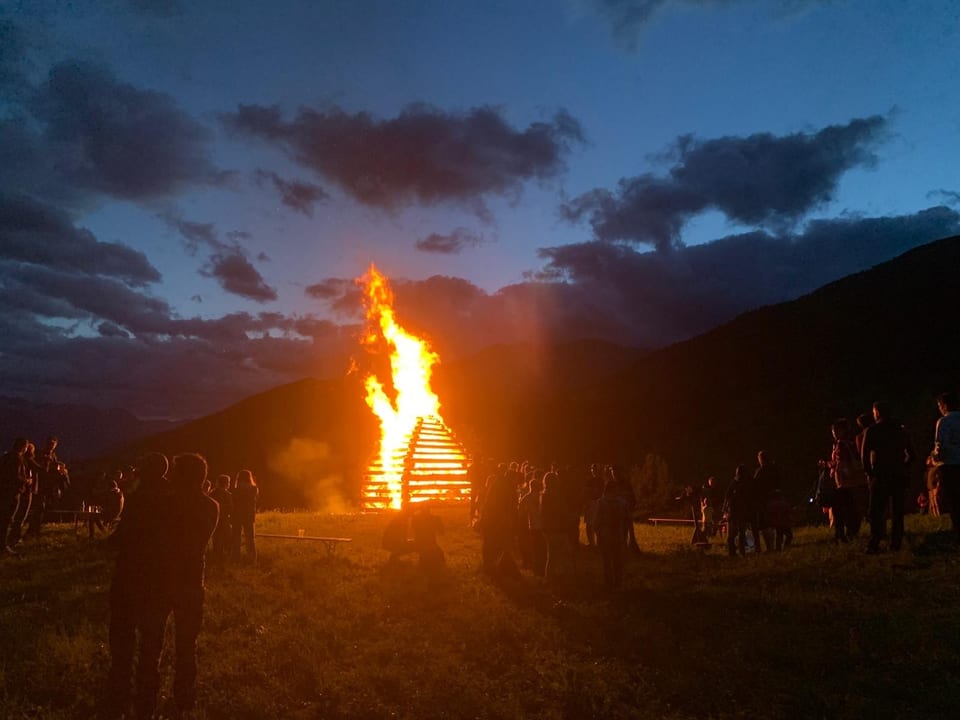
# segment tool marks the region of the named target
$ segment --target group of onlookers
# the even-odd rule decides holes
[[[482,538],[482,568],[491,575],[517,575],[519,570],[514,559],[514,549],[518,551],[523,568],[552,582],[570,575],[574,571],[580,540],[581,518],[584,522],[587,545],[598,547],[603,559],[605,582],[613,588],[621,583],[625,551],[637,547],[632,516],[636,503],[633,488],[626,474],[611,466],[592,465],[586,478],[579,478],[575,472],[559,470],[555,465],[545,471],[526,463],[502,463],[486,476],[486,481],[475,495],[473,521]]]
[[[150,453],[142,458],[129,491],[126,505],[109,542],[118,551],[111,592],[109,709],[119,716],[133,709],[136,717],[153,717],[160,687],[159,664],[167,618],[174,617],[175,649],[173,699],[179,712],[194,706],[197,668],[197,643],[203,611],[205,562],[207,554],[213,564],[240,557],[241,536],[246,538],[247,560],[255,561],[254,523],[258,491],[252,472],[242,469],[234,479],[221,474],[212,485],[207,479],[207,461],[198,454],[180,454],[170,461],[161,453]]]
[[[17,548],[25,537],[35,537],[39,535],[47,507],[53,506],[70,484],[67,468],[58,458],[56,452],[58,438],[51,436],[41,450],[37,451],[36,446],[26,438],[20,437],[14,440],[10,449],[0,457],[0,552],[10,555],[20,554]]]

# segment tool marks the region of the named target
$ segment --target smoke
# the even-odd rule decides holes
[[[292,438],[286,447],[269,457],[268,465],[272,473],[283,479],[288,486],[299,488],[308,502],[310,508],[318,511],[338,514],[354,511],[342,492],[342,478],[339,473],[331,472],[332,456],[330,446],[326,443],[307,438]]]

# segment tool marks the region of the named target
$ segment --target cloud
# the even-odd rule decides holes
[[[123,244],[101,242],[88,230],[77,228],[65,212],[23,196],[10,196],[0,193],[0,259],[30,263],[60,270],[73,270],[81,273],[106,275],[119,278],[128,284],[139,285],[159,281],[161,277],[159,271],[152,266],[144,254]]]
[[[226,250],[212,255],[207,266],[201,270],[201,274],[217,279],[223,289],[229,292],[261,303],[276,300],[278,296],[275,290],[266,283],[259,272],[241,252],[234,250]]]
[[[329,198],[329,194],[319,186],[308,182],[300,181],[289,181],[285,180],[273,172],[258,169],[255,174],[256,182],[261,186],[268,181],[280,194],[282,203],[290,208],[312,218],[314,204]]]
[[[714,208],[732,220],[747,225],[785,229],[833,199],[841,175],[855,167],[874,164],[873,147],[881,140],[887,126],[886,118],[874,116],[824,128],[816,133],[797,133],[779,137],[765,132],[743,137],[725,137],[704,141],[683,135],[667,152],[675,162],[663,178],[647,174],[619,180],[616,192],[597,188],[561,205],[561,217],[573,224],[587,217],[597,240],[645,243],[663,250],[681,244],[681,228],[693,216]]]
[[[0,190],[22,193],[79,209],[104,196],[146,202],[173,195],[188,187],[199,185],[225,185],[231,176],[217,168],[209,158],[211,132],[182,110],[171,96],[124,83],[103,65],[77,60],[56,63],[39,86],[30,85],[22,71],[0,56],[0,83],[17,81],[19,91],[5,93],[6,111],[0,122]]]
[[[578,288],[594,303],[597,315],[614,319],[634,344],[657,346],[694,336],[753,308],[798,297],[829,282],[887,260],[925,242],[960,233],[960,213],[941,205],[911,215],[871,218],[852,217],[809,222],[801,231],[777,236],[761,231],[734,235],[701,245],[678,248],[674,253],[640,252],[627,245],[600,241],[542,249],[539,254],[546,261],[545,274]]]
[[[226,243],[220,240],[216,226],[212,223],[188,221],[171,212],[167,212],[158,216],[178,232],[184,240],[188,251],[195,254],[201,245],[213,250],[205,265],[199,271],[202,276],[215,279],[225,291],[260,303],[277,300],[278,296],[275,289],[268,285],[260,273],[253,265],[249,259],[247,250],[235,240],[231,243]],[[232,238],[249,237],[249,234],[233,231],[227,235]]]
[[[468,247],[477,247],[483,243],[482,237],[462,227],[458,227],[452,232],[446,235],[434,233],[416,242],[416,248],[423,252],[443,254],[458,254]]]
[[[831,0],[763,0],[762,4],[760,0],[586,0],[610,25],[614,38],[627,49],[636,49],[642,31],[656,16],[672,6],[686,5],[723,8],[739,4],[754,4],[783,13],[793,14],[809,6],[826,3]]]
[[[960,192],[943,189],[938,189],[940,190],[932,191],[927,195],[928,198],[939,197],[945,202],[950,205],[960,205]]]
[[[565,170],[564,159],[572,145],[585,141],[579,123],[565,111],[558,112],[549,122],[534,122],[522,131],[510,127],[495,107],[478,107],[464,113],[445,112],[425,105],[411,105],[395,118],[380,121],[365,113],[349,114],[336,106],[326,110],[301,108],[292,120],[286,121],[278,106],[240,105],[235,113],[222,115],[224,125],[237,133],[266,141],[285,149],[296,162],[337,184],[340,188],[365,205],[390,209],[413,201],[425,205],[453,201],[475,206],[481,196],[515,194],[525,180],[549,180]]]

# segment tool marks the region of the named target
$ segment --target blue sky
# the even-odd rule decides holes
[[[586,335],[649,348],[691,336],[754,306],[784,300],[958,229],[960,137],[960,36],[960,3],[821,0],[531,0],[523,2],[370,2],[110,0],[66,2],[0,2],[0,97],[5,139],[0,134],[0,199],[0,287],[14,303],[0,328],[9,341],[0,361],[11,394],[121,404],[143,414],[182,415],[208,411],[256,390],[309,374],[336,374],[352,351],[357,302],[349,281],[373,261],[397,283],[399,308],[448,355],[464,355],[492,342],[575,339]],[[59,222],[43,239],[51,253],[78,242],[76,231],[87,229],[93,255],[113,258],[113,264],[79,270],[24,251],[41,236],[25,210]],[[111,362],[140,364],[145,379],[172,389],[158,395],[103,376]],[[89,364],[35,363],[28,359],[51,347],[89,359]],[[190,362],[211,378],[198,390],[172,370]]]

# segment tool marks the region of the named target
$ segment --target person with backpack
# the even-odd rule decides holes
[[[850,426],[847,418],[839,418],[830,426],[834,442],[829,463],[830,475],[835,487],[833,503],[835,542],[845,543],[854,538],[859,533],[862,517],[856,494],[858,490],[866,484],[866,478],[856,451],[855,443],[850,439]]]

